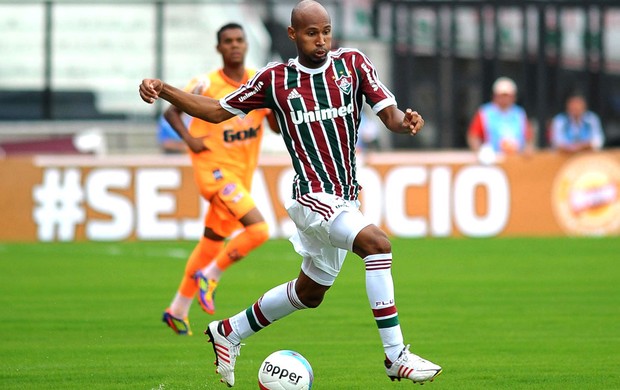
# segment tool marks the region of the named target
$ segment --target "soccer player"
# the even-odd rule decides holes
[[[318,307],[338,275],[348,250],[356,254],[365,262],[367,295],[385,353],[385,371],[392,380],[404,378],[417,382],[433,380],[441,371],[441,367],[412,353],[404,342],[394,298],[391,244],[386,233],[366,219],[359,210],[358,194],[360,186],[356,179],[355,147],[363,102],[367,102],[387,128],[393,132],[414,135],[423,127],[424,121],[418,113],[408,108],[405,112],[398,109],[394,96],[381,82],[371,61],[357,49],[341,49],[331,52],[332,30],[330,16],[323,6],[312,0],[298,2],[292,12],[288,36],[296,44],[298,57],[285,64],[272,63],[263,68],[248,83],[219,101],[187,94],[157,79],[144,79],[140,86],[140,95],[145,102],[151,103],[160,97],[196,116],[215,123],[237,115],[244,115],[257,108],[268,107],[274,111],[296,174],[293,184],[292,198],[286,204],[288,214],[297,226],[297,231],[291,239],[295,249],[304,258],[297,278],[269,290],[250,307],[229,318],[209,323],[205,332],[213,344],[216,360],[217,371],[228,386],[235,385],[234,369],[242,341],[277,320],[299,310]]]
[[[188,130],[183,109],[172,105],[164,113],[165,118],[188,145],[196,182],[202,196],[210,203],[209,210],[205,218],[203,235],[188,259],[183,277],[177,292],[170,305],[163,314],[163,321],[177,334],[192,334],[187,316],[194,297],[198,292],[198,301],[203,310],[210,314],[215,312],[214,293],[223,272],[230,266],[244,257],[267,240],[269,236],[268,226],[250,194],[253,173],[256,167],[263,131],[263,121],[267,115],[273,129],[278,129],[270,109],[257,109],[242,117],[232,117],[218,124],[209,123],[195,118],[191,120]],[[240,24],[231,23],[223,26],[217,33],[217,51],[221,54],[223,62],[222,68],[193,79],[185,89],[196,96],[202,95],[214,99],[220,99],[249,80],[257,72],[244,67],[244,61],[248,46],[243,28]],[[232,232],[241,228],[244,230],[225,244],[225,240]]]

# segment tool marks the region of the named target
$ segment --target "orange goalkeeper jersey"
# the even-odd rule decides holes
[[[250,188],[253,173],[256,167],[264,128],[263,123],[266,116],[270,113],[270,109],[259,109],[251,112],[242,119],[236,116],[218,124],[213,124],[193,117],[189,126],[189,133],[195,137],[203,138],[203,143],[209,150],[198,154],[190,153],[197,175],[203,172],[209,174],[216,170],[222,170],[235,175],[245,184],[246,188]],[[222,98],[243,84],[257,72],[247,69],[244,78],[240,84],[225,75],[222,68],[195,78],[185,87],[186,91],[218,99]]]

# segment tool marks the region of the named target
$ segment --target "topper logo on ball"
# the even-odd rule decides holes
[[[258,383],[261,390],[311,390],[314,378],[312,367],[309,363],[302,355],[297,352],[289,350],[280,350],[271,354],[264,359],[258,371]]]
[[[287,369],[274,364],[268,361],[264,361],[262,368],[263,374],[266,374],[278,379],[278,380],[285,379],[294,384],[298,384],[300,379],[304,377],[294,372],[291,372]]]

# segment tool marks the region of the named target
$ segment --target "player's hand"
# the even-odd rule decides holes
[[[186,140],[186,142],[189,148],[192,152],[196,154],[204,152],[209,150],[204,143],[204,142],[203,138],[191,137]]]
[[[420,114],[416,111],[410,109],[406,109],[403,121],[403,127],[408,130],[410,135],[415,135],[421,130],[424,125],[424,120]]]
[[[163,82],[158,79],[144,79],[139,87],[139,94],[143,101],[150,104],[154,103],[158,99],[161,92],[163,88]]]

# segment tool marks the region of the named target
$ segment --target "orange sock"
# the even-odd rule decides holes
[[[231,265],[247,255],[252,250],[256,248],[269,239],[269,230],[267,222],[260,222],[258,223],[247,226],[244,231],[228,242],[228,244],[219,252],[215,258],[216,264],[219,269],[223,271]]]
[[[189,298],[193,298],[198,290],[198,286],[194,278],[194,273],[198,270],[203,268],[211,262],[217,254],[221,251],[224,246],[224,241],[214,241],[203,236],[194,249],[187,262],[184,275],[178,290],[181,295]]]

